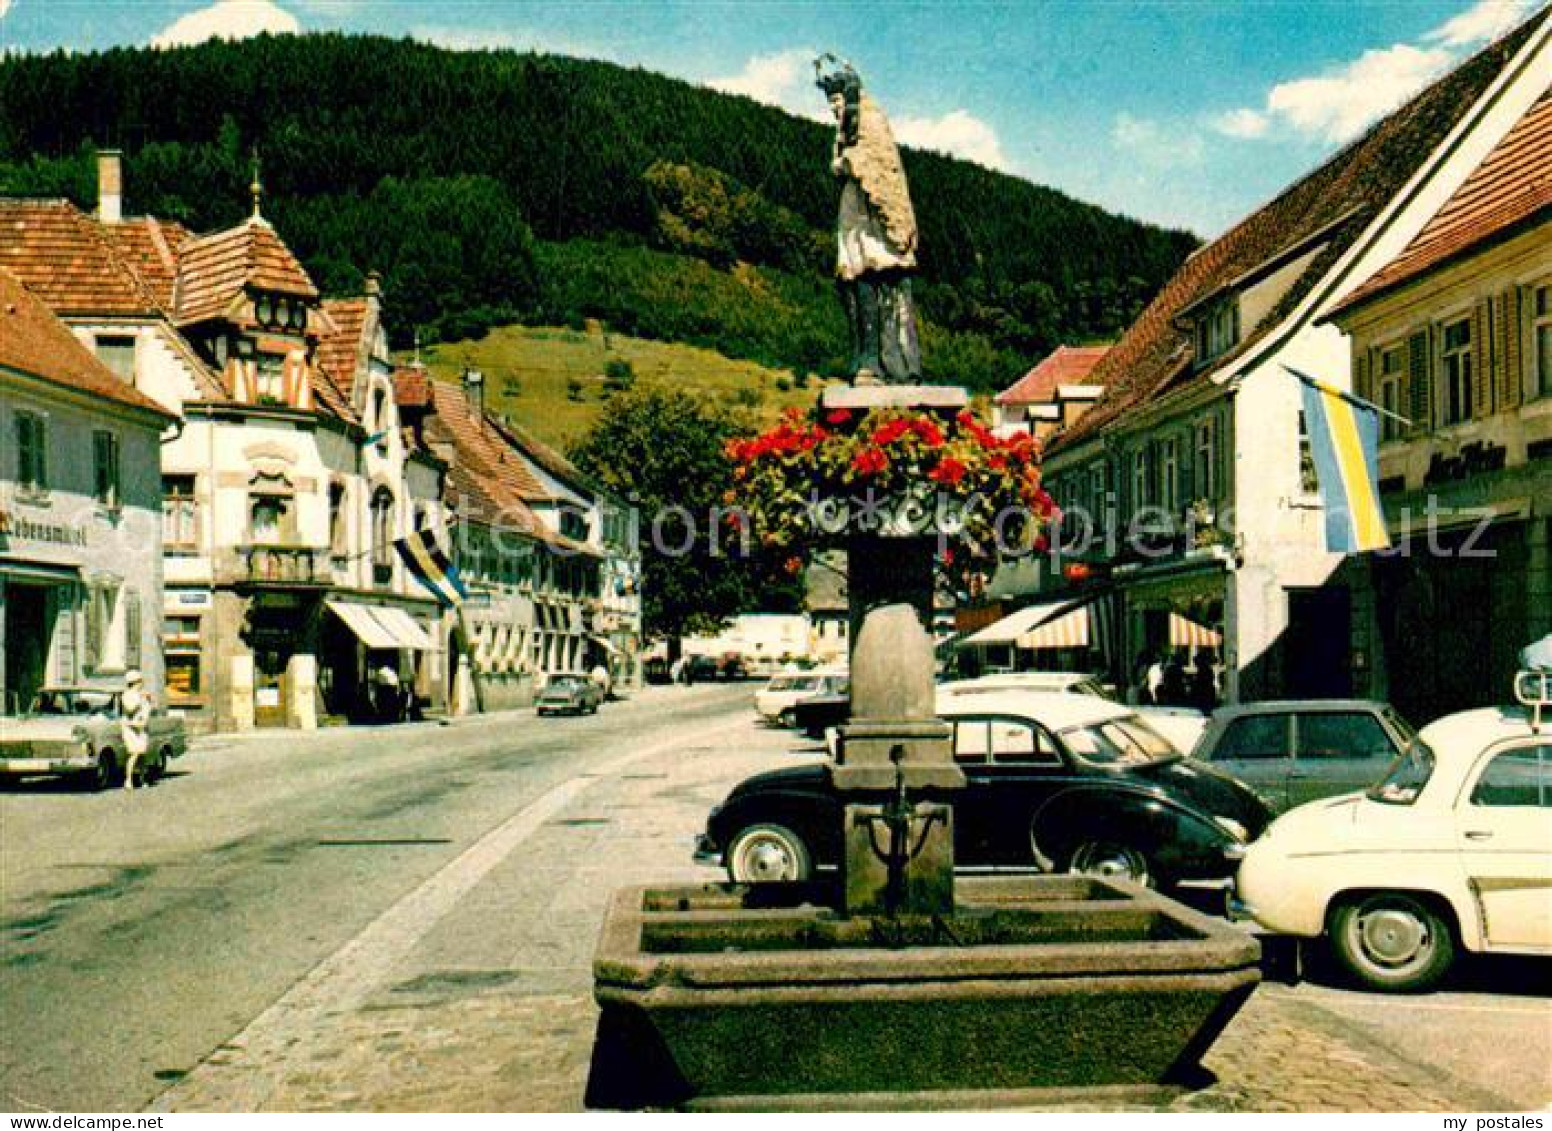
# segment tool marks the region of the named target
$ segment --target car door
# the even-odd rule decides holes
[[[1484,939],[1488,949],[1552,954],[1552,742],[1529,740],[1499,747],[1482,760],[1474,780],[1469,780],[1456,805],[1456,828],[1460,863],[1480,914]]]
[[[1296,713],[1293,717],[1293,759],[1288,778],[1288,806],[1295,806],[1310,801],[1364,789],[1381,779],[1390,763],[1402,751],[1377,714],[1366,711],[1320,711]]]
[[[1030,829],[1032,815],[1053,791],[1065,765],[1049,732],[1030,720],[997,715],[955,720],[954,757],[966,774],[967,787],[955,801],[956,862],[963,866],[1031,866],[1033,862]]]
[[[1277,813],[1288,808],[1288,778],[1292,767],[1291,748],[1291,715],[1285,711],[1241,715],[1229,719],[1208,753],[1210,763],[1254,789]]]

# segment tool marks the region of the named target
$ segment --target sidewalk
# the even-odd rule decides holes
[[[749,773],[814,757],[790,753],[791,735],[750,725],[737,754],[690,747],[663,753],[589,787],[578,799],[552,815],[415,945],[412,955],[366,992],[359,1006],[334,1013],[278,1051],[228,1045],[158,1101],[158,1110],[577,1111],[581,1107],[596,1018],[591,992],[591,957],[606,900],[615,888],[636,883],[706,882],[721,874],[689,862],[689,837],[732,782]],[[1358,1029],[1279,984],[1260,987],[1205,1060],[1215,1083],[1176,1098],[1169,1111],[1456,1111],[1500,1108],[1493,1096],[1473,1093],[1363,1038]]]

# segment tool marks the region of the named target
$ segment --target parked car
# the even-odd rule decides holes
[[[99,789],[122,784],[128,759],[122,743],[119,690],[79,686],[51,686],[39,690],[28,713],[19,719],[6,719],[0,727],[0,775],[83,775]],[[183,720],[157,707],[149,718],[149,749],[136,768],[140,785],[159,781],[171,760],[184,754],[188,745]]]
[[[540,715],[568,713],[572,714],[597,713],[603,698],[603,691],[595,681],[583,674],[562,674],[552,676],[541,691],[536,700],[536,713]]]
[[[841,693],[849,687],[848,677],[845,671],[831,668],[808,671],[784,672],[772,678],[755,696],[755,709],[763,720],[783,726],[794,726],[796,704],[801,700],[815,695]]]
[[[644,681],[649,684],[667,684],[672,682],[671,666],[666,657],[651,657],[644,661],[642,667]]]
[[[1185,880],[1229,878],[1240,853],[1271,817],[1251,791],[1219,771],[1186,759],[1132,709],[1097,697],[1056,693],[1009,692],[1000,695],[938,696],[938,714],[953,726],[953,755],[968,777],[968,787],[954,798],[955,861],[962,867],[1016,867],[1122,877],[1168,886]],[[843,802],[832,787],[829,763],[818,763],[761,774],[742,782],[710,814],[695,856],[703,862],[724,864],[735,882],[808,879],[816,869],[837,866],[842,854]]]
[[[967,695],[1010,690],[1045,691],[1062,691],[1117,701],[1111,689],[1097,676],[1085,673],[1049,671],[1026,671],[991,674],[975,678],[945,682],[939,686],[942,691],[956,695]],[[1190,753],[1200,739],[1207,725],[1207,716],[1194,708],[1140,705],[1135,710],[1182,752]]]
[[[851,711],[850,689],[841,691],[818,694],[799,700],[792,708],[792,726],[810,738],[822,739],[830,729],[841,726],[849,720]]]
[[[1327,936],[1341,964],[1362,983],[1379,990],[1414,991],[1434,986],[1450,967],[1458,950],[1552,956],[1552,732],[1536,727],[1523,709],[1491,708],[1450,715],[1427,726],[1368,791],[1303,805],[1279,817],[1245,855],[1236,880],[1236,905],[1271,931],[1308,938]]]
[[[1388,704],[1365,700],[1292,700],[1256,702],[1223,708],[1215,712],[1193,754],[1241,780],[1259,792],[1277,813],[1309,801],[1363,789],[1377,780],[1415,737],[1417,732]]]

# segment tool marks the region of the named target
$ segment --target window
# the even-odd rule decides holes
[[[989,723],[989,740],[991,756],[1000,764],[1035,764],[1060,765],[1060,759],[1049,735],[1042,729],[1018,720],[1000,719]]]
[[[1281,714],[1244,716],[1229,723],[1212,756],[1213,762],[1247,760],[1285,759],[1289,754],[1289,716]]]
[[[85,657],[88,668],[99,673],[120,670],[125,666],[124,641],[124,619],[120,615],[120,588],[112,583],[90,585],[87,589]]]
[[[1089,503],[1092,525],[1097,529],[1103,525],[1106,511],[1105,467],[1103,463],[1096,463],[1089,470]]]
[[[1179,446],[1177,440],[1173,437],[1160,442],[1160,470],[1159,503],[1168,512],[1173,514],[1180,508],[1179,491]]]
[[[1307,496],[1317,493],[1319,489],[1318,475],[1314,459],[1306,414],[1301,410],[1298,414],[1298,441],[1300,484],[1300,491]]]
[[[130,590],[125,594],[124,605],[125,664],[128,668],[138,668],[142,666],[142,607],[139,591]]]
[[[1532,349],[1534,360],[1532,396],[1552,396],[1552,282],[1534,287],[1532,305]]]
[[[1552,745],[1544,744],[1510,750],[1495,756],[1485,769],[1472,792],[1471,803],[1478,806],[1552,808]]]
[[[27,412],[18,412],[15,417],[15,424],[17,455],[17,482],[22,488],[33,491],[45,491],[48,487],[47,460],[47,426],[45,418],[38,414]]]
[[[986,763],[988,755],[990,724],[983,720],[967,720],[954,723],[954,758],[957,763],[966,764]]]
[[[1138,509],[1153,503],[1148,462],[1148,453],[1146,449],[1140,449],[1134,454],[1133,465],[1133,485],[1132,508],[1134,512]]]
[[[126,383],[131,385],[135,384],[136,366],[136,338],[132,336],[116,336],[102,335],[95,338],[95,352],[100,361]]]
[[[1200,498],[1209,501],[1215,501],[1217,497],[1216,454],[1216,422],[1211,419],[1204,419],[1197,424],[1195,431],[1196,436],[1193,475],[1196,495]]]
[[[197,650],[175,652],[169,649],[165,658],[165,684],[169,698],[174,700],[191,698],[199,695],[201,691],[200,655]]]
[[[198,544],[198,504],[195,492],[195,475],[168,475],[163,477],[163,505],[164,547],[170,550],[193,550]]]
[[[1403,350],[1399,345],[1382,350],[1380,357],[1378,392],[1381,406],[1388,412],[1405,415],[1401,398],[1404,367],[1404,355]],[[1394,417],[1382,415],[1380,421],[1380,440],[1387,441],[1399,438],[1402,433],[1402,426]]]
[[[285,402],[284,373],[284,360],[279,354],[263,353],[258,356],[256,394],[259,403],[280,404]]]
[[[394,528],[393,521],[394,499],[392,493],[386,488],[379,488],[374,495],[371,503],[372,533],[372,556],[374,579],[379,585],[391,582],[393,575],[393,554]]]
[[[116,509],[120,504],[120,473],[119,438],[115,433],[98,429],[93,435],[94,471],[94,497],[101,506]]]
[[[1444,378],[1444,423],[1453,424],[1469,419],[1472,413],[1472,353],[1471,324],[1467,318],[1444,326],[1443,341],[1442,366]]]
[[[1200,366],[1226,352],[1239,342],[1239,300],[1235,298],[1217,304],[1203,315],[1197,325],[1196,360]]]
[[[1297,716],[1298,735],[1296,757],[1300,759],[1368,759],[1387,762],[1395,757],[1397,750],[1379,720],[1372,715],[1360,712],[1338,713],[1322,712]]]
[[[329,528],[331,553],[336,556],[343,555],[347,551],[346,512],[345,506],[346,496],[346,488],[343,483],[335,482],[329,486]]]
[[[283,532],[290,501],[283,496],[271,494],[250,495],[250,542],[259,545],[279,545],[283,540]]]

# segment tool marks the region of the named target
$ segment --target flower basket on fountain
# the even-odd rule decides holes
[[[1047,525],[1057,517],[1057,507],[1041,485],[1038,443],[1024,432],[999,438],[968,410],[944,416],[929,410],[888,409],[861,413],[842,408],[805,413],[790,409],[770,431],[728,442],[734,485],[724,496],[730,525],[740,525],[746,516],[762,546],[773,554],[789,549],[788,570],[799,571],[808,552],[844,544],[847,536],[860,533],[886,537],[936,537],[940,567],[959,580],[993,571],[998,556],[1044,549]]]

